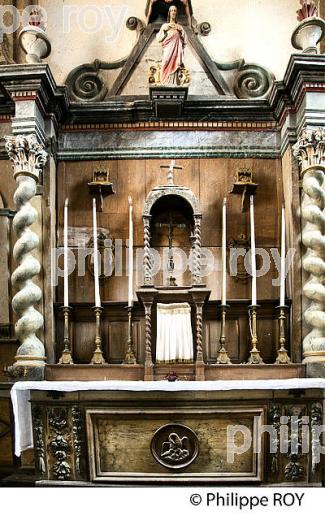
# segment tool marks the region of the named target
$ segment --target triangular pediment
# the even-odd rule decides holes
[[[123,83],[119,90],[119,95],[124,96],[147,96],[149,91],[149,82],[150,68],[161,64],[162,58],[162,48],[156,38],[157,30],[153,31],[138,60],[129,70],[126,65],[120,75],[121,80],[127,73],[127,78]],[[227,92],[221,93],[221,90],[225,87],[222,76],[221,79],[222,87],[217,80],[209,78],[205,61],[202,62],[202,57],[199,56],[190,39],[185,49],[185,55],[184,60],[185,66],[189,71],[191,77],[191,81],[189,87],[189,95],[198,96],[224,96]]]

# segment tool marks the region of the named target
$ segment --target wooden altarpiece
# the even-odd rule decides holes
[[[174,184],[174,166],[173,162],[169,170],[167,184],[156,187],[148,194],[143,213],[144,238],[143,285],[137,293],[144,306],[146,327],[145,342],[145,380],[154,380],[153,350],[156,332],[154,316],[154,309],[158,302],[168,303],[181,302],[189,302],[193,307],[193,325],[194,342],[196,349],[195,366],[177,366],[177,372],[195,375],[195,380],[204,380],[203,317],[203,306],[209,300],[210,292],[202,281],[201,270],[201,231],[202,213],[199,201],[195,194],[188,188],[183,186]],[[190,216],[191,226],[191,240],[192,258],[191,262],[192,268],[190,285],[182,286],[175,283],[160,285],[154,284],[151,245],[152,247],[153,222],[158,207],[165,207],[167,211],[174,205],[184,209],[184,214],[187,209]],[[157,370],[161,372],[168,370],[168,366],[164,368],[161,364]]]

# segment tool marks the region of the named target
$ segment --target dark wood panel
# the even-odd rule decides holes
[[[124,303],[111,303],[103,303],[104,308],[102,320],[102,334],[104,357],[111,363],[122,363],[127,347],[127,312]],[[249,301],[233,301],[227,314],[226,327],[227,347],[233,363],[243,363],[247,361],[251,346],[248,319],[248,311]],[[89,363],[94,349],[95,327],[94,313],[92,309],[92,304],[79,304],[74,306],[72,314],[71,333],[73,348],[73,356],[76,363]],[[261,302],[258,318],[258,327],[259,347],[265,363],[274,363],[279,344],[278,339],[278,318],[277,301],[272,302]],[[204,309],[204,339],[203,343],[205,361],[210,362],[216,361],[220,335],[220,310],[217,302],[209,302]],[[139,363],[144,363],[145,345],[145,332],[144,311],[141,305],[136,304],[133,313],[133,332],[134,346]],[[62,314],[58,305],[56,309],[57,323],[57,359],[59,358],[63,348],[63,335]],[[288,347],[290,344],[289,319],[287,325],[287,331]],[[155,312],[153,312],[153,338],[155,338]],[[155,339],[153,339],[153,355],[155,352]]]
[[[237,195],[230,195],[236,172],[241,167],[253,168],[255,181],[259,184],[255,209],[257,246],[265,248],[277,247],[279,243],[279,230],[280,202],[282,198],[282,186],[280,182],[281,164],[278,160],[215,158],[217,159],[184,159],[177,161],[184,169],[175,173],[175,182],[188,187],[199,197],[203,212],[202,231],[202,246],[211,249],[215,257],[215,264],[221,266],[221,211],[223,197],[228,196],[228,239],[235,239],[241,234],[249,235],[249,214],[241,212],[241,197]],[[166,170],[162,170],[160,166],[169,162],[157,159],[138,160],[102,161],[100,165],[96,162],[80,162],[60,163],[58,169],[58,244],[62,245],[63,204],[66,197],[70,199],[69,225],[76,232],[82,228],[89,239],[92,234],[91,200],[87,185],[96,169],[108,169],[117,194],[104,200],[104,211],[98,214],[98,226],[106,231],[115,239],[122,240],[123,250],[128,236],[128,195],[132,196],[134,203],[134,216],[135,246],[141,248],[143,244],[143,231],[142,216],[144,204],[149,191],[156,186],[166,183]],[[72,302],[87,302],[94,298],[93,278],[87,271],[85,277],[71,276],[71,289],[70,296]],[[112,276],[102,288],[102,300],[120,301],[127,298],[127,282],[124,263],[121,277]],[[259,299],[277,298],[279,290],[272,286],[272,280],[275,276],[273,263],[269,274],[258,280],[258,289]],[[250,297],[250,284],[242,285],[229,278],[228,293],[229,299]],[[214,300],[220,298],[220,272],[215,271],[206,280]],[[58,301],[63,300],[62,280],[59,280]],[[125,249],[122,254],[125,260]]]

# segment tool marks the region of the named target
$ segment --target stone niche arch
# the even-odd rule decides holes
[[[148,195],[145,203],[143,215],[144,237],[144,287],[153,287],[152,258],[151,247],[152,249],[152,221],[155,214],[155,208],[162,206],[164,202],[168,204],[168,200],[180,200],[180,209],[184,210],[186,205],[190,211],[192,232],[191,235],[193,262],[192,263],[192,275],[191,286],[202,286],[201,269],[201,230],[202,214],[199,201],[193,192],[188,188],[182,186],[168,185],[154,188]]]

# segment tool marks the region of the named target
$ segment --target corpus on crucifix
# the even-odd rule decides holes
[[[167,268],[168,276],[167,283],[168,287],[177,287],[176,279],[174,275],[175,267],[173,250],[174,232],[175,229],[185,229],[187,224],[177,224],[173,219],[172,213],[170,213],[168,222],[160,222],[156,223],[156,227],[161,228],[168,228],[168,255]]]

